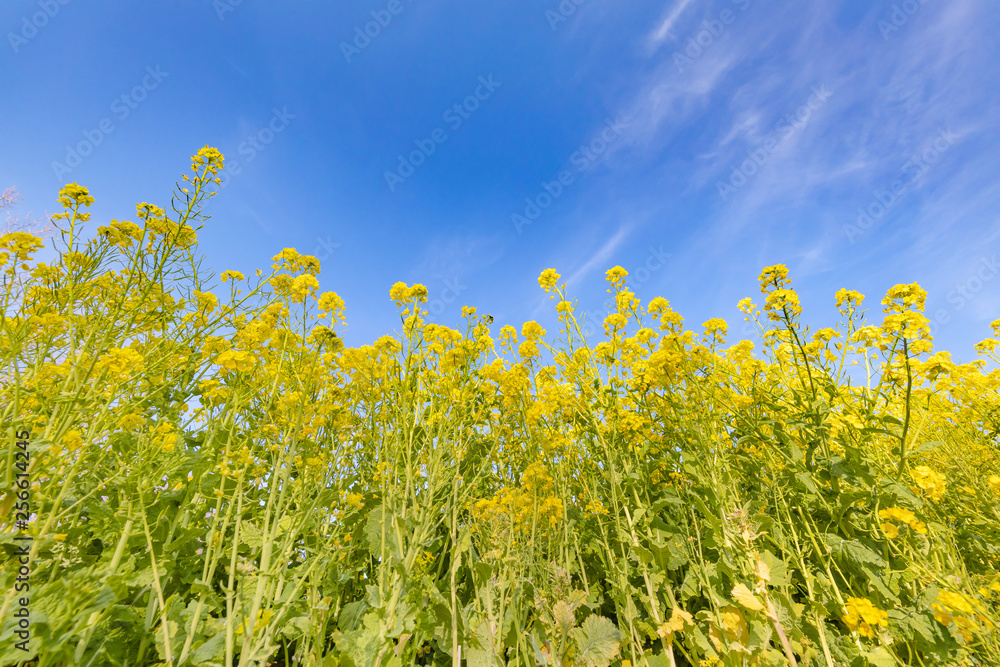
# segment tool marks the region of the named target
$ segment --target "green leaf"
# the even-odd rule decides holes
[[[910,450],[906,453],[906,457],[908,457],[933,450],[944,444],[944,441],[933,441],[931,442],[924,443]]]
[[[905,638],[912,644],[916,644],[918,638],[923,640],[929,644],[934,644],[939,638],[935,630],[934,625],[926,614],[918,613],[905,614],[897,610],[891,610],[888,612],[890,618],[903,633]]]
[[[225,653],[225,641],[226,633],[223,631],[218,633],[203,643],[191,653],[191,660],[194,665],[200,665],[204,663],[220,662],[224,659]]]
[[[151,585],[154,580],[153,571],[151,567],[145,569],[132,575],[127,582],[129,586],[136,586],[144,588]]]
[[[357,629],[360,624],[361,619],[365,614],[370,606],[363,600],[353,602],[349,603],[342,608],[339,614],[338,621],[338,627],[343,632],[349,632]]]
[[[819,489],[814,482],[810,473],[804,472],[795,475],[796,479],[802,483],[810,493],[819,494]]]
[[[688,562],[688,556],[686,546],[686,540],[678,535],[674,535],[665,545],[651,544],[650,547],[652,548],[658,563],[667,570],[676,570]]]
[[[647,660],[649,667],[671,667],[671,662],[669,658],[666,654],[656,654],[658,655],[650,656]]]
[[[559,601],[554,606],[552,612],[556,624],[564,635],[568,633],[576,624],[574,609],[564,601]]]
[[[863,656],[868,664],[874,667],[895,667],[896,661],[886,648],[880,646],[872,651],[863,653]]]
[[[462,654],[466,656],[468,667],[501,667],[502,663],[495,654],[496,648],[495,644],[499,641],[499,636],[495,642],[488,622],[483,620],[476,628],[473,634],[472,642],[467,651]]]
[[[855,540],[845,540],[835,534],[827,533],[825,536],[827,543],[833,550],[835,554],[845,557],[851,561],[858,564],[870,564],[875,565],[880,568],[884,568],[886,563],[882,556],[862,543]]]
[[[871,584],[884,598],[896,602],[898,598],[887,586],[880,576],[867,567],[861,566],[860,569],[868,579]]]
[[[578,649],[577,655],[580,661],[588,667],[607,667],[618,652],[621,636],[614,624],[607,618],[591,615],[584,622],[580,628],[575,628],[572,633],[577,643]]]
[[[763,551],[760,555],[761,560],[767,565],[770,573],[770,585],[777,588],[785,586],[789,584],[788,570],[784,561],[769,551]]]
[[[254,550],[262,548],[263,542],[263,533],[256,526],[249,522],[241,522],[240,527],[240,541]]]
[[[639,545],[635,545],[633,549],[639,561],[644,565],[648,565],[653,562],[654,558],[653,553]]]

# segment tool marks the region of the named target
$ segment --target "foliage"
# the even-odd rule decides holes
[[[758,357],[747,340],[726,347],[727,323],[711,319],[698,334],[660,297],[644,305],[627,286],[627,272],[617,266],[606,274],[617,310],[604,320],[604,340],[587,342],[558,274],[549,268],[538,279],[558,311],[561,330],[553,340],[535,321],[491,332],[492,319],[466,307],[464,332],[426,321],[426,288],[396,283],[389,294],[401,313],[402,332],[358,348],[346,348],[332,328],[344,324],[344,302],[334,293],[317,294],[319,261],[285,248],[267,273],[222,272],[219,291],[195,254],[197,232],[224,161],[208,147],[197,154],[169,209],[140,203],[136,222],[114,220],[83,241],[91,195],[76,183],[62,189],[57,251],[49,264],[32,259],[42,242],[21,231],[2,236],[2,412],[8,440],[0,522],[13,516],[17,472],[31,476],[32,638],[27,656],[14,646],[15,526],[3,527],[1,665],[37,656],[37,665],[245,665],[293,659],[309,665],[477,665],[1000,665],[1000,512],[1000,403],[996,363],[1000,323],[978,349],[986,359],[962,365],[932,348],[920,287],[901,284],[887,293],[882,324],[868,324],[860,293],[838,291],[841,325],[812,332],[799,321],[802,309],[783,266],[761,273],[762,306],[740,302],[767,345]],[[16,432],[30,431],[30,465],[14,459]]]

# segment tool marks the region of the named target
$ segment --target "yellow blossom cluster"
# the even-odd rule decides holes
[[[887,537],[893,539],[899,536],[899,529],[896,523],[902,524],[907,526],[912,530],[923,535],[927,533],[927,528],[925,523],[917,520],[915,516],[911,511],[904,508],[893,507],[885,509],[879,511],[879,517],[885,520],[880,526]]]
[[[875,636],[875,629],[879,626],[888,627],[888,613],[874,606],[871,601],[865,598],[849,597],[844,607],[842,621],[853,632],[858,632],[861,636],[870,638]]]
[[[785,265],[767,266],[760,275],[761,305],[744,298],[738,306],[758,339],[726,342],[735,329],[718,317],[690,327],[663,296],[640,299],[622,266],[606,272],[610,311],[592,319],[580,315],[559,272],[546,268],[537,279],[553,308],[522,324],[464,305],[457,325],[430,321],[425,286],[396,283],[388,290],[403,325],[401,332],[352,347],[332,329],[344,323],[344,299],[320,288],[320,261],[285,247],[267,272],[218,274],[226,292],[217,297],[194,252],[203,205],[223,167],[221,153],[200,150],[170,208],[139,203],[137,224],[112,219],[91,238],[80,229],[93,198],[78,183],[65,186],[56,258],[37,263],[33,236],[2,236],[6,297],[0,358],[0,403],[14,433],[29,430],[31,463],[12,457],[11,477],[30,475],[33,595],[55,629],[45,649],[101,663],[109,649],[120,663],[223,664],[286,659],[306,664],[451,663],[460,645],[471,662],[578,664],[1000,664],[999,462],[995,440],[1000,412],[1000,319],[974,361],[932,349],[922,312],[928,295],[917,285],[895,285],[869,321],[863,294],[843,288],[834,296],[840,319],[815,329],[799,323],[803,309]],[[69,614],[80,609],[114,609],[125,641],[101,645],[107,618],[88,623]]]
[[[918,490],[927,497],[934,501],[939,501],[944,496],[946,488],[945,476],[925,465],[913,467],[910,474],[915,483]]]

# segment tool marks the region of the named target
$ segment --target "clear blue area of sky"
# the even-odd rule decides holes
[[[833,293],[844,286],[867,294],[872,320],[881,321],[880,299],[892,284],[917,281],[929,291],[928,306],[939,344],[965,361],[1000,313],[1000,4],[979,0],[908,0],[904,2],[738,0],[462,2],[428,0],[304,1],[217,0],[129,3],[74,0],[5,0],[0,7],[0,187],[17,186],[24,198],[20,213],[55,213],[57,189],[71,180],[88,186],[95,198],[93,226],[112,218],[134,219],[135,201],[164,204],[193,151],[215,145],[239,168],[208,208],[212,217],[200,236],[209,266],[250,272],[287,246],[323,259],[322,288],[339,292],[348,303],[347,343],[360,345],[400,327],[387,292],[396,280],[426,284],[437,320],[455,325],[462,305],[474,305],[501,324],[536,319],[554,330],[553,308],[535,282],[541,269],[556,267],[593,322],[603,316],[605,269],[623,265],[641,299],[664,295],[696,330],[709,317],[724,316],[740,336],[739,298],[759,295],[756,280],[763,265],[787,263],[810,322],[823,327],[834,320]]]

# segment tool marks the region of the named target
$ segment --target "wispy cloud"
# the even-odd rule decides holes
[[[651,34],[649,39],[652,44],[657,45],[659,44],[670,35],[674,25],[684,11],[694,0],[679,0],[671,9],[657,28]]]
[[[581,266],[577,269],[567,281],[567,285],[571,285],[575,284],[581,280],[594,270],[602,268],[607,262],[614,252],[628,236],[630,230],[628,226],[623,226],[611,237],[607,239],[599,249]]]

